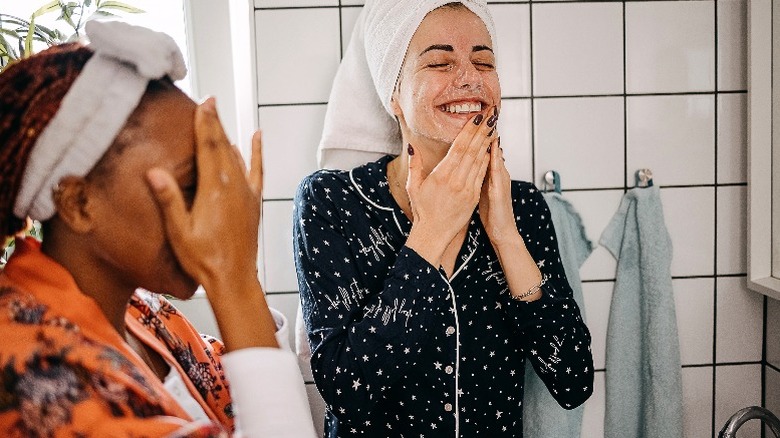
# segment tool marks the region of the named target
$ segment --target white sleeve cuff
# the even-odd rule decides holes
[[[222,358],[222,363],[229,382],[236,422],[237,436],[248,437],[299,438],[316,436],[312,420],[307,396],[295,355],[289,350],[259,347],[242,349],[225,354]]]

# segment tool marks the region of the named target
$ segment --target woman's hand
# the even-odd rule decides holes
[[[455,236],[468,222],[479,200],[481,188],[490,159],[488,148],[495,136],[495,127],[497,120],[497,112],[495,108],[486,119],[481,113],[466,124],[453,143],[447,154],[427,176],[423,176],[421,151],[415,150],[413,145],[409,145],[409,169],[406,187],[414,220],[407,245],[435,266],[439,265],[442,254]]]
[[[500,146],[500,138],[492,142],[489,164],[482,187],[479,203],[479,211],[481,220],[489,238],[494,247],[506,242],[509,238],[514,239],[518,234],[515,222],[511,194],[511,181],[509,173],[506,168],[502,150]]]
[[[254,346],[277,346],[274,333],[276,329],[257,277],[258,231],[261,213],[262,172],[261,140],[259,131],[253,136],[251,165],[248,175],[239,151],[228,140],[217,115],[214,99],[210,98],[198,107],[195,114],[196,160],[198,179],[196,196],[189,212],[173,176],[159,168],[151,169],[147,175],[161,209],[169,242],[182,268],[204,287],[215,314],[227,351]]]

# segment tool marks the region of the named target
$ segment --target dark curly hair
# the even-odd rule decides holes
[[[42,131],[52,119],[59,108],[63,98],[92,55],[93,51],[76,42],[52,47],[40,53],[9,65],[0,75],[0,235],[7,236],[22,230],[25,225],[25,218],[14,217],[13,209],[27,163],[32,149]]]

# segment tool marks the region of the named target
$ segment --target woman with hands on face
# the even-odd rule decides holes
[[[395,3],[367,1],[336,80],[325,122],[329,140],[337,133],[350,145],[352,129],[366,141],[354,119],[368,126],[378,126],[371,117],[399,124],[394,153],[348,171],[321,170],[303,180],[295,198],[294,227],[295,257],[314,380],[327,405],[326,436],[522,436],[523,367],[533,366],[557,401],[566,409],[581,405],[592,393],[593,374],[589,335],[564,274],[549,213],[541,193],[530,183],[509,180],[498,133],[500,90],[495,57],[493,24],[485,1],[406,1]],[[375,104],[358,91],[356,99],[346,101],[340,93],[361,89],[360,77],[370,78]],[[355,59],[367,64],[368,72],[356,75]],[[379,150],[366,143],[365,151]],[[387,137],[377,134],[377,144]]]
[[[257,277],[257,240],[263,179],[260,134],[253,136],[251,168],[248,172],[236,148],[229,144],[217,115],[214,98],[197,105],[172,83],[186,73],[180,52],[169,36],[119,22],[88,22],[89,46],[74,43],[57,46],[7,67],[0,76],[0,180],[0,226],[4,235],[17,234],[28,216],[43,222],[43,243],[22,236],[0,276],[0,372],[0,435],[41,437],[60,436],[193,436],[314,437],[307,399],[294,354],[278,348],[277,328]],[[198,334],[189,321],[160,294],[188,300],[203,284],[225,343]]]

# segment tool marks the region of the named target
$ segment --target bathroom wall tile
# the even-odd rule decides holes
[[[717,21],[718,67],[718,90],[745,90],[747,86],[747,22],[747,0],[717,0]]]
[[[770,367],[766,367],[765,380],[765,398],[766,396],[764,407],[776,415],[780,415],[780,372]],[[772,433],[770,429],[766,428],[765,437],[772,437]]]
[[[717,363],[730,362],[762,361],[763,311],[763,295],[747,289],[746,278],[742,277],[734,278],[718,278],[717,306],[716,359]]]
[[[624,182],[623,164],[624,160],[624,101],[622,97],[598,97],[594,98],[569,98],[535,99],[535,115],[536,181],[542,181],[547,170],[557,170],[560,174],[563,187],[568,189],[622,187]]]
[[[636,169],[649,168],[653,171],[655,183],[661,185],[706,184],[714,184],[714,95],[685,95],[683,96],[647,96],[629,97],[627,103],[627,134],[628,138],[627,175],[630,187],[634,184]]]
[[[524,99],[503,99],[502,104],[500,118],[498,125],[507,168],[512,179],[528,181],[532,180],[531,112],[530,100]]]
[[[718,162],[718,183],[746,183],[747,177],[747,94],[719,94],[718,99],[718,154],[717,158]]]
[[[691,367],[693,368],[682,368],[683,410],[683,437],[688,438],[695,438],[713,436],[712,431],[713,388],[712,373],[712,367]]]
[[[618,209],[623,196],[623,190],[600,190],[598,191],[564,192],[564,196],[575,208],[580,215],[588,238],[594,244],[595,249],[584,263],[580,270],[582,280],[595,280],[614,279],[617,263],[613,255],[598,243],[602,233]],[[566,179],[564,179],[564,189],[566,186]]]
[[[713,275],[714,253],[714,189],[707,187],[695,187],[693,188],[673,188],[661,189],[661,195],[666,225],[672,240],[673,254],[671,270],[673,276]]]
[[[340,60],[339,10],[335,8],[323,9],[298,9],[260,10],[255,12],[255,20],[257,56],[258,104],[276,104],[326,102],[329,96],[331,85]]]
[[[199,333],[206,334],[221,339],[220,332],[214,314],[204,291],[201,287],[193,297],[188,300],[178,300],[174,298],[169,298],[171,302],[177,309],[183,313]]]
[[[324,418],[326,410],[325,403],[314,384],[306,384],[306,390],[309,400],[312,418],[317,436],[324,436]]]
[[[351,5],[363,5],[365,4],[365,0],[341,0],[341,4],[342,6]]]
[[[289,7],[336,6],[338,6],[339,2],[338,0],[254,0],[254,8],[266,8]]]
[[[531,80],[530,67],[531,63],[530,34],[530,4],[503,4],[501,5],[490,5],[489,8],[493,16],[496,28],[498,42],[496,46],[497,68],[501,81],[502,96],[521,97],[531,96]]]
[[[532,6],[533,13],[534,95],[581,95],[622,93],[624,85],[623,76],[623,5],[619,2],[602,3],[536,4]]]
[[[295,325],[299,296],[297,292],[293,292],[291,293],[270,293],[266,295],[266,299],[268,306],[279,311],[284,315],[286,319],[289,349],[294,351],[295,341],[294,337],[295,331]]]
[[[633,93],[710,91],[715,89],[714,78],[715,69],[714,58],[714,5],[713,1],[654,2],[626,2],[626,38],[627,92]]]
[[[605,403],[605,372],[596,372],[594,376],[594,390],[592,396],[588,399],[584,405],[583,419],[581,437],[583,438],[604,437],[604,418],[606,406]]]
[[[266,293],[298,291],[298,286],[293,258],[292,239],[292,223],[293,201],[274,201],[272,202],[264,202],[263,209],[263,217],[264,225],[263,229],[264,241],[261,257],[265,260],[266,268],[266,274],[264,286]]]
[[[718,187],[717,192],[718,197],[717,206],[717,274],[743,274],[747,272],[746,264],[747,226],[746,222],[747,202],[747,187],[740,186],[732,187]]]
[[[609,314],[614,286],[614,282],[598,282],[596,283],[583,283],[582,287],[583,293],[586,325],[587,325],[591,335],[591,348],[593,356],[594,365],[594,369],[599,370],[605,368],[605,357],[607,333],[609,318]]]
[[[303,178],[317,169],[316,152],[321,137],[326,105],[302,105],[300,106],[264,107],[259,109],[259,125],[263,132],[263,149],[265,182],[263,195],[265,199],[292,199],[298,185]]]
[[[674,293],[675,308],[678,330],[680,354],[682,365],[704,364],[712,363],[713,346],[714,292],[714,280],[709,278],[701,279],[677,279],[672,281]]]
[[[731,416],[739,410],[749,406],[760,406],[762,402],[761,397],[761,365],[720,366],[716,367],[716,379],[715,422],[716,432],[721,430]],[[750,421],[742,425],[739,431],[739,436],[748,437],[760,437],[760,422]]]
[[[341,35],[342,39],[342,50],[345,52],[351,39],[355,24],[362,10],[360,7],[352,7],[348,8],[341,8],[341,27],[342,31]]]
[[[767,314],[766,318],[767,322],[766,337],[766,362],[779,369],[780,369],[780,301],[771,298],[767,298]]]

